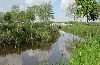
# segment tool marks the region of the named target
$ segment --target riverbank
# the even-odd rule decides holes
[[[72,51],[74,51],[71,56],[69,60],[69,61],[68,65],[100,65],[100,40],[99,42],[100,38],[100,35],[99,37],[100,33],[100,29],[99,26],[64,26],[63,29],[66,33],[67,32],[72,33],[78,36],[82,37],[87,41],[85,42],[81,42],[77,43],[75,49]]]

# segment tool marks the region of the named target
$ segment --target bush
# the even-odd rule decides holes
[[[0,27],[0,44],[3,48],[3,46],[10,47],[11,46],[12,48],[14,44],[14,46],[26,45],[25,44],[34,46],[33,45],[37,46],[35,45],[41,45],[41,44],[45,46],[46,45],[50,43],[51,46],[51,43],[55,41],[59,35],[58,30],[58,28],[54,26],[45,25],[47,26],[40,24],[36,23],[32,24],[28,24],[24,23],[25,24],[18,24],[20,25],[12,24],[1,24]]]

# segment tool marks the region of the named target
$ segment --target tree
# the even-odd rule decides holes
[[[54,14],[52,5],[49,3],[51,2],[47,3],[46,3],[45,7],[46,17],[46,21],[49,21],[50,19],[54,19],[54,15],[52,14]]]
[[[15,21],[13,22],[18,21],[18,15],[20,11],[19,12],[20,8],[19,10],[19,5],[13,5],[12,8],[11,14],[13,17],[12,16],[12,21]]]
[[[67,16],[74,16],[74,22],[76,18],[76,14],[77,8],[76,3],[72,3],[74,4],[70,4],[67,8]]]
[[[100,14],[100,0],[99,1],[98,12]],[[99,18],[98,18],[100,21],[100,15]]]
[[[18,21],[18,15],[15,11],[11,11],[12,21],[14,22]]]
[[[18,14],[18,19],[19,23],[25,22],[26,20],[26,12],[24,11],[20,11]]]
[[[35,14],[34,9],[35,11],[34,7],[28,7],[28,9],[26,11],[26,15],[28,20],[30,21],[34,21],[36,18],[35,19]]]
[[[87,24],[89,20],[93,20],[93,21],[97,19],[98,19],[99,15],[98,8],[99,5],[97,1],[96,3],[96,0],[75,0],[76,2],[77,8],[77,12],[76,13],[79,17],[84,16],[82,17],[87,17]]]
[[[4,13],[2,12],[0,12],[0,23],[3,23],[3,17]]]
[[[19,5],[13,5],[12,7],[12,11],[17,12],[18,13],[20,9],[19,10]]]
[[[51,20],[49,19],[54,19],[54,14],[53,16],[54,12],[53,14],[53,8],[51,4],[49,3],[44,3],[39,6],[37,7],[39,8],[38,11],[37,15],[38,15],[41,21],[45,22]]]
[[[4,15],[4,20],[10,22],[11,22],[12,16],[11,17],[11,12],[6,12]]]

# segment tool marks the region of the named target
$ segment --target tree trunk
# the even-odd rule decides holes
[[[74,22],[75,20],[75,14],[74,16]]]
[[[87,17],[87,25],[89,25],[88,20],[88,14]]]

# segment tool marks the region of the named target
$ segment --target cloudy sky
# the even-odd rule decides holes
[[[23,10],[24,10],[29,6],[35,5],[39,5],[43,3],[43,2],[47,2],[46,3],[50,1],[52,2],[53,8],[55,15],[55,20],[53,21],[65,22],[66,21],[73,20],[73,18],[65,17],[66,15],[65,8],[70,4],[74,3],[76,1],[74,0],[0,0],[0,11],[10,11],[11,10],[11,6],[15,4],[16,4],[20,5],[20,9]]]

